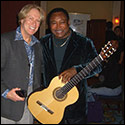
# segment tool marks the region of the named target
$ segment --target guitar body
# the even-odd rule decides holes
[[[77,88],[75,86],[62,98],[57,98],[55,93],[56,93],[57,90],[65,85],[65,84],[60,81],[62,80],[59,80],[58,76],[57,76],[53,78],[48,88],[45,89],[41,91],[36,92],[30,95],[28,99],[28,107],[30,111],[37,120],[44,124],[57,124],[61,121],[63,117],[64,111],[67,106],[76,102],[79,96],[79,94]]]

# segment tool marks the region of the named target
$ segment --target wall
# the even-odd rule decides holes
[[[40,38],[45,35],[46,25],[46,21],[47,20],[43,21],[40,27],[40,33],[39,38]],[[40,6],[41,4],[42,9],[46,12],[47,8],[47,2],[45,1],[41,1]]]
[[[17,20],[17,16],[19,12],[24,5],[34,3],[39,5],[41,3],[38,1],[1,1],[1,33],[3,33],[11,31],[16,29],[18,25]],[[39,32],[40,31],[36,32],[35,36],[38,37],[39,37]]]
[[[116,25],[120,25],[121,24],[116,24],[115,21],[115,17],[116,17],[120,19],[120,15],[121,7],[121,2],[119,1],[113,1],[113,11],[112,16],[113,28],[114,30],[114,27],[118,26]]]
[[[111,21],[112,19],[113,1],[47,1],[47,12],[48,12],[52,9],[56,7],[61,7],[65,8],[68,12],[75,12],[80,13],[91,14],[91,19],[106,19],[107,21]]]

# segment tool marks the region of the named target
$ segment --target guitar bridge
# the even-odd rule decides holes
[[[40,107],[51,114],[55,113],[54,112],[48,108],[38,100],[36,103],[40,105]]]

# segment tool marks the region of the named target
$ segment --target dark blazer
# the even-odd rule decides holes
[[[93,60],[97,55],[97,53],[92,41],[89,39],[77,33],[72,31],[71,37],[68,44],[66,49],[61,67],[59,73],[57,73],[57,70],[55,61],[53,45],[52,40],[52,34],[49,34],[44,37],[40,40],[43,47],[43,51],[44,69],[44,75],[43,73],[44,79],[44,83],[45,87],[49,87],[48,86],[53,77],[57,76],[59,74],[65,70],[70,68],[73,66],[75,66],[78,72],[89,62]],[[90,73],[87,77],[81,81],[78,85],[79,94],[80,94],[78,101],[74,104],[70,106],[67,106],[70,108],[67,108],[65,115],[70,118],[77,117],[83,117],[84,114],[85,116],[86,98],[86,93],[87,83],[86,78],[87,78],[91,77],[97,73],[98,73],[101,71],[101,67],[99,65],[94,71]]]
[[[29,62],[26,50],[24,45],[24,41],[14,41],[15,37],[15,31],[7,33],[1,35],[1,95],[6,89],[10,89],[18,87],[26,90],[28,89],[29,75],[29,71],[30,67],[29,66]],[[25,101],[23,102],[21,101],[15,102],[8,99],[6,99],[1,96],[1,116],[16,121],[20,120],[23,114]],[[42,63],[42,52],[40,43],[36,43],[33,47],[34,47],[35,56],[34,69],[34,78],[33,89],[39,88],[41,85],[41,81]]]

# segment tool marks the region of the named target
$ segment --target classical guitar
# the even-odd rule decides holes
[[[76,102],[79,97],[79,95],[76,85],[87,75],[96,67],[103,61],[115,52],[118,46],[118,45],[117,41],[109,41],[102,49],[99,55],[92,60],[92,62],[91,62],[77,74],[68,82],[65,84],[60,81],[62,80],[59,80],[58,76],[54,77],[51,82],[48,88],[44,89],[45,90],[35,92],[30,95],[27,101],[28,101],[28,107],[30,111],[36,119],[40,122],[44,124],[57,124],[62,120],[63,116],[66,106],[70,105]]]

